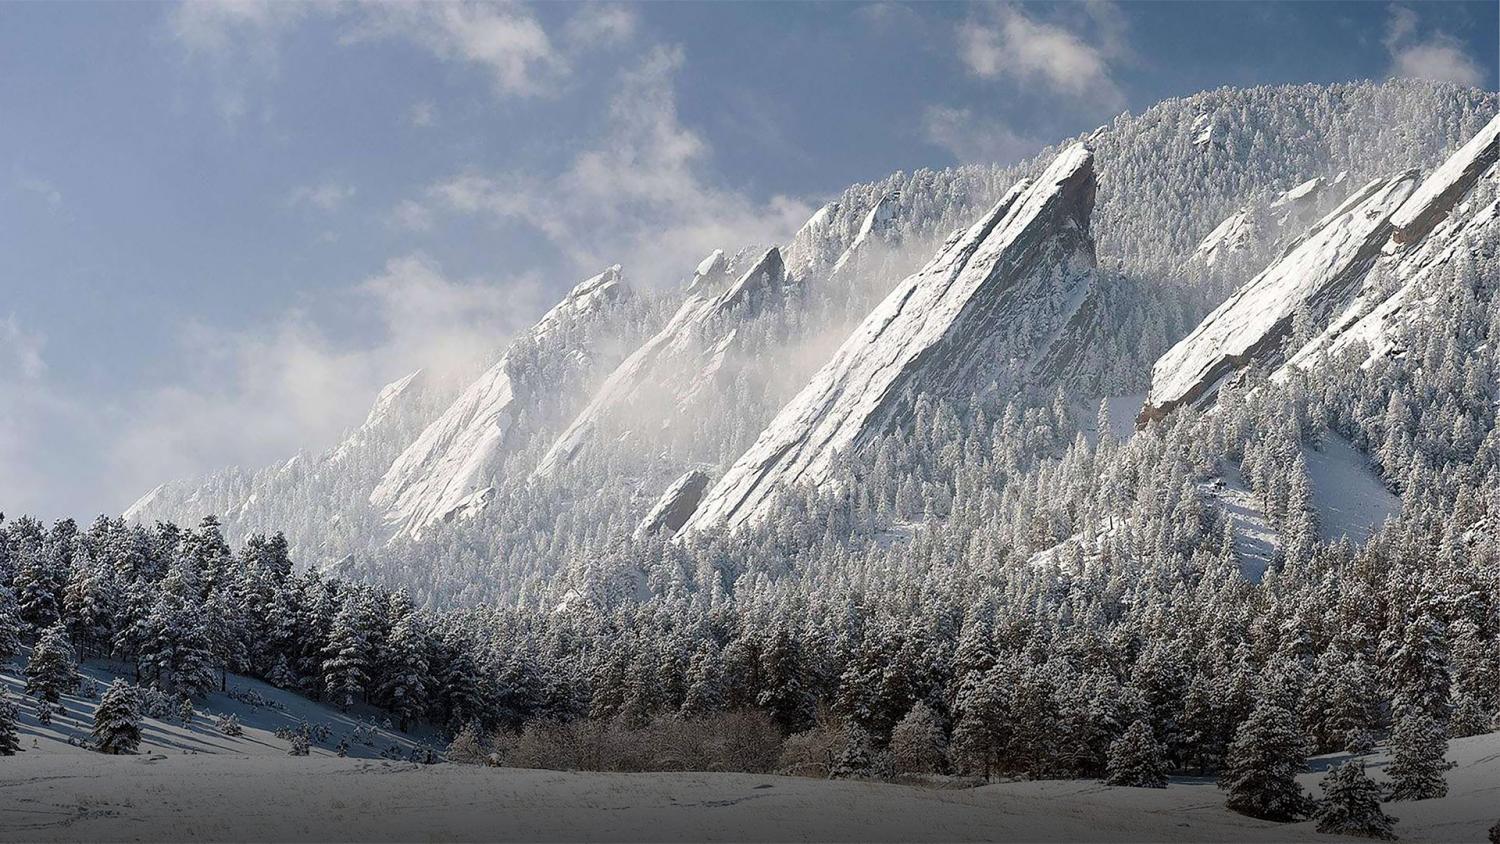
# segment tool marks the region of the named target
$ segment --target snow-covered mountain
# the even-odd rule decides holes
[[[1096,258],[1088,227],[1096,190],[1092,153],[1080,143],[1062,152],[1035,182],[1023,180],[969,229],[951,239],[923,269],[905,280],[878,306],[709,493],[685,527],[685,532],[734,526],[765,516],[779,494],[796,484],[820,485],[838,455],[856,451],[906,417],[917,394],[952,395],[956,389],[1012,389],[1029,377],[1034,360],[1044,353],[1088,292]]]
[[[730,473],[765,436],[780,412],[823,380],[835,362],[895,391],[825,383],[830,407],[852,412],[849,432],[827,420],[805,419],[806,430],[842,430],[828,445],[773,461],[784,468],[744,498],[764,513],[780,491],[827,475],[801,465],[831,466],[852,461],[851,443],[911,434],[892,408],[900,390],[979,401],[1011,399],[1019,417],[1032,406],[1086,408],[1153,389],[1153,404],[1203,396],[1227,362],[1284,333],[1302,345],[1332,326],[1406,319],[1398,279],[1479,224],[1483,203],[1453,198],[1458,176],[1431,183],[1436,195],[1461,210],[1438,222],[1425,212],[1398,226],[1397,207],[1423,194],[1407,170],[1429,173],[1492,120],[1497,96],[1448,84],[1395,82],[1214,90],[1127,115],[1012,166],[978,165],[895,174],[831,196],[799,231],[774,248],[727,243],[696,265],[686,286],[652,278],[568,330],[521,340],[465,391],[401,390],[395,408],[337,462],[303,457],[256,472],[230,469],[206,479],[170,482],[130,508],[132,519],[189,522],[215,512],[230,536],[283,528],[304,560],[345,560],[344,572],[414,588],[427,601],[531,597],[553,601],[587,572],[637,565],[618,549],[671,531],[637,530],[689,469],[716,481],[698,515],[728,524]],[[1021,179],[1037,179],[1079,141],[1091,148],[1095,196],[1085,229],[1098,265],[1077,274],[1039,266],[1003,304],[971,295],[971,311],[942,311],[952,300],[934,295],[929,323],[891,304],[892,289],[927,289],[911,279],[948,257]],[[905,315],[910,342],[870,343],[864,354],[896,353],[889,374],[852,349],[862,328],[888,307]],[[1217,309],[1255,312],[1223,332],[1203,320]],[[1153,365],[1179,343],[1188,343],[1180,366],[1164,366],[1153,388]],[[983,301],[1004,311],[984,331],[968,321]],[[1419,241],[1391,257],[1380,252],[1398,229]],[[950,269],[981,275],[972,255]],[[1257,296],[1230,293],[1258,279]],[[1361,216],[1378,206],[1380,222]]]

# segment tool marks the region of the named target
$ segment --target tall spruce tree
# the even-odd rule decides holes
[[[1275,821],[1294,821],[1304,817],[1312,810],[1312,802],[1295,777],[1306,768],[1306,746],[1293,713],[1269,700],[1262,700],[1239,729],[1228,753],[1219,786],[1228,792],[1226,804],[1231,810],[1254,817]]]

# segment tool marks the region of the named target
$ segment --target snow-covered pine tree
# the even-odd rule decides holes
[[[0,665],[10,662],[19,651],[21,644],[22,623],[13,590],[0,584]]]
[[[1229,750],[1219,784],[1228,792],[1226,804],[1231,810],[1254,817],[1275,821],[1294,821],[1304,817],[1312,810],[1312,802],[1295,777],[1306,768],[1306,747],[1294,714],[1270,700],[1262,700],[1239,728]]]
[[[925,702],[918,701],[893,729],[888,748],[894,768],[898,773],[921,775],[941,773],[946,767],[946,740],[936,715]]]
[[[58,705],[63,692],[71,691],[75,684],[75,662],[72,649],[67,640],[66,631],[59,622],[42,631],[31,652],[25,671],[25,691],[41,702],[53,705]]]
[[[16,704],[12,701],[4,688],[0,686],[0,756],[12,756],[20,750],[20,743],[17,725],[18,710]]]
[[[1111,785],[1137,787],[1166,788],[1168,779],[1168,771],[1162,747],[1155,738],[1149,724],[1143,720],[1137,719],[1110,745],[1106,783]]]
[[[369,652],[370,648],[368,619],[363,611],[361,597],[356,593],[348,594],[343,605],[335,616],[322,668],[324,681],[329,700],[346,712],[360,698],[366,694],[370,671]]]
[[[426,636],[419,617],[414,614],[408,614],[397,621],[386,642],[381,667],[384,677],[381,693],[382,701],[398,719],[399,730],[405,732],[412,722],[426,711],[428,691],[432,683],[429,671]]]
[[[1451,765],[1446,762],[1447,738],[1445,728],[1418,706],[1409,706],[1397,713],[1395,727],[1391,741],[1392,760],[1387,769],[1390,780],[1390,796],[1392,800],[1420,800],[1442,797],[1447,794],[1448,787],[1444,773]]]
[[[1320,833],[1391,840],[1397,837],[1393,829],[1396,819],[1384,813],[1381,807],[1379,786],[1366,774],[1362,762],[1348,761],[1331,769],[1320,782],[1323,795],[1315,812],[1316,828]]]
[[[118,754],[131,753],[137,749],[142,739],[139,691],[125,680],[116,678],[106,690],[95,712],[92,734],[95,749],[107,754]]]

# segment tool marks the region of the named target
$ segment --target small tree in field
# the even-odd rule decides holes
[[[924,702],[917,702],[892,731],[889,748],[893,764],[899,773],[910,774],[932,774],[941,772],[946,766],[946,744],[943,733],[936,716]]]
[[[1391,744],[1392,760],[1387,772],[1391,781],[1391,800],[1418,800],[1444,797],[1448,789],[1444,774],[1449,766],[1445,759],[1447,740],[1445,730],[1430,715],[1416,707],[1408,707],[1398,718]]]
[[[1238,730],[1228,753],[1220,784],[1229,792],[1226,804],[1232,811],[1267,820],[1292,821],[1305,817],[1312,810],[1312,802],[1295,778],[1305,768],[1306,746],[1292,713],[1268,699],[1261,702]]]
[[[25,691],[39,701],[39,710],[43,704],[57,705],[55,711],[61,711],[60,700],[62,693],[71,690],[75,682],[73,652],[67,641],[63,627],[59,624],[45,630],[40,636],[32,651],[25,670]]]
[[[1135,720],[1127,730],[1110,745],[1108,756],[1108,766],[1106,782],[1111,785],[1136,787],[1165,788],[1167,784],[1167,767],[1162,746],[1155,738],[1151,728],[1144,720]]]
[[[134,688],[123,679],[116,679],[109,686],[96,710],[92,734],[95,748],[105,754],[121,754],[136,751],[141,741],[141,721],[139,696]]]
[[[1362,764],[1350,761],[1332,769],[1321,781],[1323,796],[1315,813],[1317,831],[1321,833],[1391,840],[1396,838],[1393,828],[1396,819],[1384,813],[1380,804],[1380,788],[1367,775]]]

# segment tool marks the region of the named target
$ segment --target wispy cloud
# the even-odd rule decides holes
[[[187,56],[207,68],[216,106],[227,122],[236,123],[250,113],[256,104],[254,92],[278,75],[281,38],[314,12],[328,12],[336,8],[328,5],[270,0],[194,0],[173,5],[167,15],[167,32]]]
[[[1411,77],[1454,82],[1464,85],[1478,87],[1485,83],[1485,75],[1478,62],[1465,52],[1459,40],[1444,32],[1433,32],[1424,37],[1418,35],[1419,16],[1409,8],[1393,5],[1390,9],[1385,44],[1391,56],[1390,75],[1400,77]]]
[[[15,314],[9,314],[0,323],[0,372],[14,373],[27,380],[35,380],[45,374],[47,367],[42,354],[44,339],[39,332],[29,331],[22,326]]]
[[[331,446],[346,428],[358,422],[381,385],[419,367],[435,378],[469,375],[546,308],[544,289],[530,277],[495,280],[454,278],[426,256],[411,255],[390,260],[379,272],[316,303],[319,312],[295,308],[268,322],[228,332],[220,326],[192,324],[182,330],[180,359],[191,362],[171,384],[138,393],[121,416],[107,444],[112,495],[122,504],[164,479],[193,475],[223,464],[262,466],[302,450]],[[362,327],[351,336],[326,329],[321,310],[336,310]]]
[[[1114,77],[1112,62],[1123,53],[1123,23],[1116,9],[1107,4],[1087,4],[1088,30],[1033,18],[1017,5],[1006,3],[990,6],[958,27],[958,54],[969,74],[984,79],[1007,79],[1017,83],[1043,86],[1052,92],[1113,107],[1123,104],[1123,96]]]
[[[657,48],[649,52],[638,67],[624,74],[602,131],[556,178],[541,178],[525,173],[491,174],[468,171],[431,185],[420,197],[399,204],[392,216],[414,227],[428,226],[437,213],[478,214],[525,223],[540,231],[581,269],[605,263],[622,262],[635,279],[650,284],[674,280],[710,249],[779,241],[792,232],[812,210],[801,200],[779,196],[762,203],[716,184],[708,172],[713,150],[704,138],[679,120],[673,82],[684,63],[680,49]]]
[[[16,178],[17,187],[24,191],[40,198],[52,212],[61,211],[65,200],[60,190],[49,181],[37,177],[23,175]]]
[[[569,72],[568,62],[537,19],[523,5],[457,2],[453,3],[379,3],[360,6],[360,19],[342,36],[345,43],[376,39],[396,39],[416,44],[442,60],[470,64],[483,69],[490,76],[497,93],[504,96],[530,96],[548,92]]]
[[[637,14],[629,7],[619,3],[598,2],[583,5],[569,18],[564,27],[564,36],[573,45],[588,48],[614,46],[626,43],[634,38],[639,24]]]
[[[944,106],[930,106],[923,115],[923,133],[928,141],[947,151],[962,163],[975,162],[1011,163],[1039,150],[1044,144],[1038,139],[1021,134],[999,120],[980,118],[970,109]]]
[[[435,126],[438,121],[438,106],[430,100],[422,100],[412,105],[406,112],[406,121],[409,125],[420,128],[429,128]]]
[[[310,207],[325,212],[336,211],[356,195],[356,187],[332,182],[324,182],[316,185],[306,185],[295,188],[288,197],[287,204],[294,207]]]

